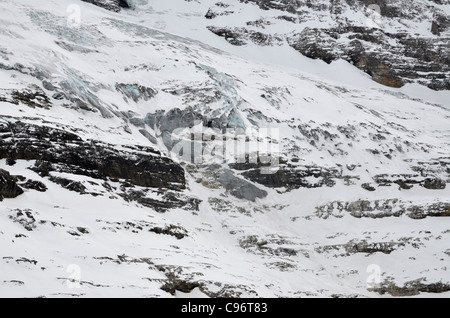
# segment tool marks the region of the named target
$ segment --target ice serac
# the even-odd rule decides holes
[[[267,192],[258,188],[250,183],[237,177],[229,170],[223,170],[218,172],[218,180],[225,188],[228,191],[234,196],[241,199],[244,199],[255,202],[257,198],[263,198],[267,196]]]

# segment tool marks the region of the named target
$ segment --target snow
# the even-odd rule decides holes
[[[240,15],[219,17],[214,22],[202,18],[214,1],[135,1],[136,11],[110,12],[76,0],[81,9],[81,28],[71,28],[66,24],[67,8],[74,0],[30,1],[18,0],[0,2],[0,53],[4,47],[9,52],[0,62],[12,66],[19,62],[30,71],[0,71],[0,94],[34,84],[42,88],[42,82],[30,74],[37,67],[57,83],[65,79],[81,99],[91,97],[99,106],[92,111],[74,109],[69,101],[52,100],[53,106],[49,110],[0,102],[1,121],[20,121],[54,127],[71,127],[85,140],[99,140],[120,148],[129,144],[154,147],[122,114],[131,112],[137,119],[160,110],[196,108],[204,111],[228,114],[235,108],[239,125],[251,125],[245,114],[249,110],[257,110],[276,123],[260,120],[259,125],[273,125],[280,129],[283,149],[289,157],[298,157],[303,165],[330,167],[357,165],[356,169],[344,173],[361,177],[356,183],[371,182],[374,175],[386,173],[414,173],[406,159],[427,161],[450,155],[449,91],[436,92],[414,83],[398,89],[384,87],[372,81],[369,76],[342,60],[330,64],[308,59],[286,45],[279,47],[233,47],[207,30],[206,26],[215,23],[237,25],[264,16],[256,6],[226,0]],[[198,212],[175,209],[162,214],[133,202],[126,202],[113,192],[95,197],[69,191],[30,170],[34,162],[20,161],[11,168],[1,159],[0,167],[16,175],[43,182],[49,189],[44,193],[28,190],[16,199],[6,199],[0,203],[0,297],[205,297],[198,287],[188,294],[177,291],[174,296],[160,289],[170,270],[189,281],[199,281],[212,293],[231,286],[244,297],[313,297],[339,294],[378,297],[377,293],[367,291],[368,265],[378,265],[383,279],[393,278],[397,286],[425,276],[427,282],[449,282],[447,241],[449,224],[446,218],[409,219],[406,215],[396,218],[354,218],[347,213],[324,220],[316,216],[316,207],[335,201],[398,199],[416,204],[449,202],[450,189],[426,191],[418,186],[406,191],[392,187],[379,187],[371,193],[358,186],[348,187],[340,180],[333,188],[301,189],[286,191],[257,186],[268,192],[268,196],[253,203],[237,199],[219,189],[206,188],[187,173],[188,188],[183,194],[198,196],[203,201]],[[342,258],[336,250],[319,254],[316,248],[366,239],[371,242],[398,241],[412,237],[417,240],[418,249],[408,242],[390,255],[357,253]],[[158,95],[149,101],[127,101],[115,88],[116,83],[139,84],[159,90]],[[144,230],[133,231],[125,227],[126,222],[154,227],[176,225],[185,228],[189,236],[181,239]],[[186,94],[176,95],[168,91],[187,88],[198,88],[208,94],[207,88],[217,89],[223,94],[220,99],[208,105]],[[324,129],[339,136],[338,141],[321,139],[314,148],[299,131],[298,125],[309,125],[310,129]],[[30,232],[9,217],[29,208],[36,221],[36,229]],[[81,182],[92,192],[105,192],[99,180],[75,175],[53,173],[58,176]],[[251,236],[267,241],[266,249],[240,247],[240,242]],[[370,153],[367,149],[387,151],[401,144],[406,151],[394,153],[393,159]],[[356,140],[345,140],[339,128],[355,126]],[[210,198],[225,200],[232,206],[229,210],[214,209]],[[262,98],[265,88],[281,88],[274,95],[275,105]],[[270,253],[280,247],[296,250],[296,255]],[[278,33],[288,22],[268,27],[267,32]],[[56,42],[64,42],[80,46],[70,52]],[[381,132],[386,141],[376,142],[370,137]],[[171,155],[159,139],[158,146],[164,154]],[[321,178],[308,177],[306,181],[315,185]],[[266,17],[282,14],[271,10],[265,13]],[[318,21],[313,26],[329,25],[330,21]],[[356,13],[351,18],[363,20],[363,13]],[[289,149],[289,141],[301,149]],[[90,233],[82,234],[78,228],[85,228]],[[160,135],[146,126],[153,135]]]

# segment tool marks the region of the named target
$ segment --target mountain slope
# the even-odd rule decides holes
[[[237,27],[251,17],[291,15],[298,8],[276,7],[274,1],[225,1],[217,7],[214,1],[127,1],[128,7],[116,1],[76,1],[26,1],[1,1],[0,64],[0,199],[0,246],[0,296],[132,296],[159,297],[199,295],[214,297],[420,296],[435,293],[447,298],[450,290],[450,277],[447,269],[450,204],[450,129],[450,94],[445,84],[430,88],[415,81],[404,81],[398,88],[382,85],[348,62],[344,53],[333,56],[331,64],[300,55],[291,39],[310,31],[298,29],[289,36],[280,36],[280,43],[264,46],[252,42],[252,33],[242,29],[237,33],[247,35],[239,47],[215,34],[223,25]],[[433,2],[430,10],[448,12],[448,5]],[[446,76],[448,64],[443,53],[437,62]],[[318,17],[327,12],[313,6],[305,10]],[[285,31],[288,19],[269,26]],[[439,32],[445,49],[448,28]],[[407,21],[422,31],[417,17]],[[327,30],[338,22],[324,18]],[[209,10],[224,13],[208,20]],[[359,8],[346,1],[347,10]],[[421,9],[425,1],[416,1]],[[311,25],[309,19],[299,24]],[[436,77],[443,84],[447,78]]]

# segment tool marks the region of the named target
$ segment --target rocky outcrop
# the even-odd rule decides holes
[[[405,215],[413,219],[423,219],[427,217],[446,217],[450,216],[450,202],[440,202],[421,205],[413,204],[412,202],[404,201],[397,199],[386,199],[384,200],[376,200],[372,201],[366,200],[361,200],[350,202],[335,201],[316,208],[316,216],[326,219],[332,216],[340,218],[348,214],[356,218],[373,218],[373,219],[389,217],[398,217]]]
[[[10,103],[16,105],[23,104],[28,106],[32,108],[40,108],[49,109],[52,105],[51,101],[44,91],[38,86],[33,84],[28,87],[21,90],[15,90],[7,91],[4,93],[0,93],[0,101]]]
[[[234,13],[234,11],[226,9],[230,7],[230,6],[231,5],[220,2],[217,2],[213,8],[209,8],[209,9],[205,16],[206,19],[213,19],[220,16],[226,16]]]
[[[185,178],[183,168],[168,158],[162,156],[160,152],[148,147],[132,146],[125,147],[122,151],[112,145],[97,141],[84,141],[78,135],[63,130],[17,122],[0,125],[0,133],[4,133],[0,149],[0,159],[12,158],[14,160],[36,160],[35,170],[42,176],[48,176],[51,171],[63,172],[77,174],[105,180],[110,179],[124,179],[137,186],[178,190],[185,188]]]
[[[187,231],[183,228],[179,226],[174,225],[170,225],[163,228],[161,227],[154,227],[149,230],[149,231],[157,234],[168,235],[173,236],[180,240],[181,239],[185,238],[187,235]]]
[[[208,26],[210,31],[226,39],[230,44],[239,46],[251,43],[263,46],[281,45],[286,42],[297,51],[310,58],[324,60],[327,64],[339,59],[348,61],[371,76],[373,80],[383,85],[399,88],[407,83],[416,82],[435,90],[450,90],[450,80],[447,75],[450,70],[448,35],[450,28],[450,16],[438,6],[431,6],[421,2],[412,3],[406,7],[401,5],[401,2],[368,0],[358,1],[351,0],[339,1],[320,0],[306,1],[247,0],[242,2],[257,6],[264,11],[282,11],[286,13],[275,17],[267,17],[247,22],[245,27],[219,26]],[[268,26],[277,25],[286,21],[292,24],[291,28],[284,24],[279,29],[286,30],[280,34],[264,33],[260,31]],[[423,33],[419,35],[402,22],[406,20],[417,28],[422,24],[429,23],[429,34]],[[213,19],[226,13],[222,7],[209,8],[206,18]],[[366,17],[361,19],[353,19],[355,11]],[[227,14],[234,14],[233,8],[226,8]],[[310,29],[310,22],[321,25]]]
[[[352,68],[334,60],[344,58],[386,85],[400,86],[407,80],[418,81],[438,76],[439,70],[418,72],[416,60],[429,60],[423,69],[444,63],[445,55],[432,56],[438,39],[445,43],[448,32],[440,16],[428,14],[418,39],[349,23],[341,18],[365,15],[347,15],[346,9],[378,3],[385,17],[401,17],[408,24],[417,1],[399,11],[390,1],[322,0],[300,1],[277,0],[208,2],[181,0],[184,8],[166,11],[164,1],[130,0],[142,9],[138,15],[125,12],[117,14],[80,2],[87,20],[77,29],[68,27],[64,15],[65,5],[55,1],[55,8],[24,7],[10,0],[1,4],[18,18],[1,33],[0,60],[14,68],[8,69],[0,64],[7,85],[0,92],[3,108],[0,123],[0,160],[10,172],[13,183],[27,192],[15,200],[5,199],[0,205],[0,240],[4,246],[0,267],[13,268],[24,286],[19,290],[10,279],[0,282],[0,291],[7,295],[11,286],[26,297],[49,296],[46,290],[64,296],[68,289],[60,288],[64,282],[73,283],[70,271],[51,280],[52,273],[65,273],[67,263],[82,267],[82,289],[69,291],[66,296],[97,295],[100,288],[111,295],[180,296],[180,292],[213,297],[312,297],[368,297],[383,293],[446,292],[449,231],[444,219],[450,215],[447,184],[450,180],[450,158],[437,158],[448,153],[448,111],[438,92],[384,89],[350,83],[367,76],[348,73],[352,80],[329,79],[323,69]],[[208,26],[231,42],[241,41],[247,48],[229,48],[222,52],[212,46],[225,41],[204,30],[187,32],[202,43],[170,33],[164,31],[164,23],[181,19]],[[317,71],[290,66],[278,67],[266,60],[271,53],[276,65],[283,56],[301,55],[286,43],[334,65]],[[171,159],[181,140],[197,155],[196,146],[224,156],[200,163]],[[367,264],[379,265],[382,277],[396,277],[394,282],[367,292]],[[279,136],[261,136],[265,127],[279,129]],[[279,146],[274,152],[253,146],[260,142]],[[265,153],[272,154],[278,165],[269,171]],[[403,282],[423,276],[428,280],[404,287]],[[284,46],[261,49],[254,46],[280,43]],[[42,290],[35,283],[45,280],[50,285]],[[403,69],[402,61],[409,59],[414,66]],[[317,27],[303,34],[305,24]],[[325,63],[302,60],[301,65]],[[43,36],[34,42],[32,36],[40,32]],[[308,24],[312,12],[317,23]],[[53,104],[45,105],[45,92]],[[433,28],[428,44],[427,27]],[[44,249],[29,249],[31,243]],[[63,247],[81,247],[74,252]],[[407,77],[417,71],[418,78]]]
[[[269,46],[280,45],[284,42],[281,37],[263,33],[258,31],[249,30],[245,28],[239,28],[219,27],[209,26],[208,30],[217,35],[224,38],[231,44],[237,46],[241,46],[249,43],[253,43],[262,46]]]
[[[321,253],[337,253],[336,256],[347,256],[358,253],[363,253],[368,254],[377,253],[390,254],[400,248],[405,246],[405,242],[368,242],[365,240],[360,241],[351,241],[345,244],[339,244],[335,245],[323,246],[316,248],[316,252]]]
[[[444,293],[450,291],[450,283],[439,282],[433,283],[426,283],[424,279],[420,279],[412,281],[406,282],[403,286],[399,286],[394,283],[390,281],[383,282],[380,286],[369,288],[370,291],[376,292],[382,295],[386,294],[390,294],[391,296],[398,297],[413,296],[418,295],[422,293],[430,293],[435,294]]]
[[[93,4],[95,5],[111,11],[118,12],[123,8],[128,9],[126,8],[130,8],[130,6],[127,0],[82,0],[82,1]]]
[[[9,215],[9,219],[10,219],[15,223],[19,223],[26,230],[30,232],[36,229],[37,227],[37,221],[34,216],[35,211],[34,213],[33,211],[29,209],[23,210],[18,209],[14,211],[12,215]]]
[[[12,177],[8,171],[1,169],[0,170],[0,201],[1,201],[5,198],[15,198],[22,194],[24,191],[17,185],[16,180]]]
[[[252,181],[271,188],[281,188],[283,187],[289,190],[303,188],[319,188],[324,186],[331,187],[335,185],[337,179],[342,179],[343,177],[340,171],[336,169],[331,169],[319,167],[309,166],[304,167],[298,166],[282,165],[275,173],[269,174],[265,174],[261,168],[255,168],[250,165],[246,166],[241,164],[231,164],[231,168],[248,170],[242,173],[243,176]]]
[[[29,179],[26,182],[18,184],[22,187],[26,189],[31,189],[40,192],[46,192],[47,190],[47,186],[43,183],[42,182]]]
[[[388,33],[376,28],[348,26],[328,29],[306,28],[301,32],[287,39],[290,45],[305,56],[315,59],[320,59],[328,63],[340,59],[346,60],[370,75],[377,82],[384,85],[394,87],[400,87],[407,83],[418,81],[433,89],[450,89],[450,80],[444,75],[450,71],[450,49],[441,39],[421,38],[415,37],[405,34],[398,34]]]
[[[123,185],[122,187],[123,193],[119,194],[124,200],[129,202],[134,201],[142,205],[143,206],[151,208],[157,212],[162,213],[166,212],[171,209],[179,208],[184,210],[193,211],[199,211],[199,206],[202,201],[197,198],[184,196],[184,195],[172,192],[167,192],[158,199],[146,197],[147,193],[144,191],[139,191],[131,189],[125,190]]]
[[[82,194],[86,194],[86,187],[80,182],[75,181],[65,178],[50,176],[49,179],[51,181],[70,191],[78,192],[78,193]]]
[[[446,181],[440,178],[425,174],[421,175],[404,174],[394,175],[383,174],[381,175],[377,175],[373,178],[375,182],[379,186],[390,186],[393,184],[397,184],[401,189],[406,190],[412,189],[414,185],[420,185],[426,189],[433,190],[442,190],[446,188]]]
[[[250,235],[240,238],[239,243],[240,247],[250,252],[257,254],[262,254],[289,257],[297,256],[298,250],[288,247],[282,245],[289,243],[281,239],[270,237],[266,239],[262,239],[255,235]]]
[[[298,12],[302,5],[303,6],[307,6],[305,5],[311,6],[313,2],[309,1],[304,3],[300,2],[295,2],[287,0],[278,1],[268,0],[247,0],[247,2],[252,2],[257,4],[261,9],[266,10],[273,9],[285,11],[286,11],[293,14],[299,13]]]
[[[426,206],[422,206],[414,205],[408,208],[408,216],[413,219],[423,219],[428,216],[433,217],[450,217],[450,203],[438,202],[440,203],[429,204],[431,205]]]
[[[0,125],[3,140],[0,144],[0,159],[7,159],[14,162],[18,160],[36,160],[35,164],[31,169],[43,177],[65,189],[84,195],[98,196],[108,194],[114,198],[121,197],[128,202],[134,202],[161,213],[178,208],[191,211],[198,211],[202,200],[184,195],[180,191],[186,188],[184,169],[152,148],[135,146],[125,146],[120,150],[115,146],[98,141],[83,141],[78,135],[63,130],[17,122]],[[21,194],[23,190],[17,185],[16,181],[25,188],[43,192],[47,191],[47,187],[41,181],[27,180],[23,177],[12,177],[5,171],[1,170],[1,197],[11,198]],[[100,181],[80,181],[80,176],[89,177]],[[77,175],[76,181],[69,175]],[[92,185],[98,190],[91,190]],[[149,193],[153,193],[151,197],[147,197]],[[65,176],[57,175],[64,172]]]
[[[202,284],[198,282],[192,281],[187,280],[179,277],[182,270],[181,268],[173,268],[169,266],[168,267],[160,265],[155,266],[163,273],[164,273],[167,278],[164,284],[160,288],[170,294],[174,296],[176,292],[189,293],[196,288],[201,288]]]

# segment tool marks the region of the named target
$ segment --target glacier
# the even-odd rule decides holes
[[[254,297],[445,297],[450,295],[449,257],[450,175],[450,105],[448,48],[450,32],[450,4],[445,1],[416,0],[400,11],[395,3],[381,10],[381,31],[367,31],[368,18],[363,5],[345,0],[330,11],[325,0],[290,6],[290,1],[192,1],[176,0],[90,1],[56,0],[40,1],[0,0],[0,297]],[[434,54],[412,57],[403,54],[415,37],[426,40]],[[360,39],[367,64],[374,58],[377,72],[351,57],[350,40]],[[276,144],[276,152],[270,159],[276,168],[267,173],[268,161],[259,145]],[[308,57],[312,36],[333,38]],[[189,157],[174,150],[180,140],[188,143]],[[215,154],[200,161],[188,160],[204,150]],[[380,58],[376,53],[383,47],[388,49]],[[429,30],[435,19],[439,30]],[[277,134],[258,134],[266,129]],[[378,72],[388,65],[389,73]],[[221,157],[222,146],[229,152]]]

